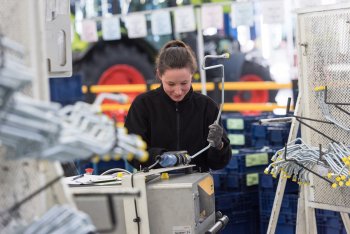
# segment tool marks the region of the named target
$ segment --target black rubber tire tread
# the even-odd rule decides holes
[[[121,64],[126,64],[131,66],[138,70],[141,74],[142,73],[147,83],[155,80],[155,71],[154,66],[148,59],[146,54],[139,51],[136,47],[122,44],[110,44],[107,43],[103,44],[99,44],[95,46],[88,56],[87,56],[79,62],[75,63],[73,69],[75,74],[82,74],[82,81],[83,85],[92,85],[97,84],[99,79],[104,71],[106,71],[110,67],[114,65]],[[87,99],[86,101],[90,102],[94,100],[94,95],[89,94],[91,95],[87,95]]]
[[[269,69],[257,63],[249,61],[245,61],[243,64],[241,75],[241,77],[245,76],[250,74],[259,76],[263,81],[272,81],[271,75]],[[275,98],[277,94],[278,90],[270,90],[269,93],[269,102],[275,102]]]

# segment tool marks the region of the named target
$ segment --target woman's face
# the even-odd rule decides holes
[[[166,70],[162,76],[159,76],[162,83],[165,92],[173,101],[178,102],[182,100],[191,88],[192,74],[189,68],[182,68],[180,69],[170,69]]]

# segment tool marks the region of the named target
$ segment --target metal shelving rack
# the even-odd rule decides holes
[[[29,160],[12,160],[5,147],[0,147],[0,233],[10,233],[19,223],[30,224],[35,218],[39,217],[55,204],[68,204],[74,206],[72,199],[66,187],[61,181],[63,171],[59,163],[55,163],[28,159]],[[44,1],[30,0],[23,0],[19,1],[3,1],[0,5],[0,34],[5,37],[23,46],[24,50],[24,56],[17,58],[33,72],[33,79],[31,84],[24,88],[22,92],[29,96],[42,100],[48,100],[48,78],[45,51],[45,20]]]
[[[329,105],[330,110],[335,118],[341,122],[349,124],[350,114],[350,45],[350,3],[323,7],[317,7],[299,10],[297,14],[297,38],[299,65],[299,96],[294,115],[320,120],[325,120],[315,94],[315,87],[322,86],[327,86],[327,101],[333,103],[338,103],[345,111],[341,111],[333,104]],[[350,187],[342,187],[332,188],[330,184],[309,173],[310,179],[310,185],[301,186],[298,204],[297,225],[296,233],[317,233],[317,226],[315,216],[315,209],[322,209],[340,212],[346,230],[350,234],[350,222],[348,213],[350,213]],[[320,145],[325,147],[330,141],[329,137],[338,142],[342,142],[349,147],[350,140],[350,132],[345,130],[334,124],[328,124],[313,121],[307,122],[310,126],[325,134],[327,138],[305,125],[300,125],[294,120],[289,138],[289,142],[296,138],[297,130],[301,127],[301,135],[307,144],[316,147]],[[279,182],[267,233],[274,233],[275,231],[286,182],[281,176]],[[317,166],[311,170],[317,171]]]

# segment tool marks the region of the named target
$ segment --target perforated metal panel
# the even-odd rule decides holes
[[[303,116],[320,120],[325,120],[320,109],[318,101],[316,98],[314,88],[318,86],[327,86],[327,102],[334,103],[350,104],[350,8],[338,9],[332,10],[302,13],[298,15],[299,37],[299,57],[301,60],[301,81],[300,85],[302,98],[302,108]],[[318,178],[313,176],[309,194],[309,201],[316,203],[349,208],[350,212],[350,187],[332,189],[330,184]],[[322,132],[335,141],[343,142],[347,145],[350,145],[350,132],[344,130],[335,125],[308,121],[304,120],[309,124],[316,129]],[[319,146],[320,143],[324,148],[330,141],[330,140],[311,129],[305,126],[301,125],[302,131],[302,138],[309,144],[313,146]],[[336,108],[335,105],[329,105],[332,115],[339,121],[350,127],[350,115],[343,112]],[[350,105],[341,105],[346,111],[350,112]]]

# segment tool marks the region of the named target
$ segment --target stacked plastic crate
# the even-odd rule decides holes
[[[227,113],[222,115],[222,119],[223,125],[227,133],[230,140],[232,149],[236,149],[249,148],[253,147],[252,142],[252,126],[253,124],[258,122],[259,120],[263,118],[267,118],[267,114],[256,116],[244,116],[237,114],[227,114]]]
[[[238,157],[233,159],[228,166],[223,170],[217,171],[213,174],[216,193],[216,210],[218,210],[229,217],[230,222],[222,233],[258,233],[259,215],[257,211],[259,209],[258,198],[258,174],[254,171],[246,171],[244,155]]]
[[[258,148],[262,147],[267,146],[274,149],[279,149],[283,147],[286,142],[287,142],[290,128],[290,124],[281,123],[272,125],[272,126],[261,125],[258,123],[253,123],[251,127],[251,132],[252,146]]]
[[[270,114],[266,114],[258,116],[242,116],[238,114],[223,114],[222,118],[223,124],[230,140],[232,148],[232,159],[225,169],[213,172],[216,195],[216,209],[229,216],[230,220],[228,225],[222,233],[260,233],[266,233],[268,226],[277,187],[278,183],[278,178],[274,178],[270,175],[265,175],[263,171],[273,155],[276,151],[284,146],[288,139],[290,124],[278,124],[267,126],[259,125],[259,119],[281,117]],[[278,234],[296,233],[296,224],[298,193],[299,187],[296,183],[288,179],[282,202],[276,232]],[[339,213],[330,211],[320,210],[316,210],[316,216],[318,233],[327,234],[335,233],[340,234],[346,233],[341,220]]]
[[[290,126],[287,124],[276,124],[273,126],[263,126],[255,123],[251,126],[252,132],[251,138],[253,147],[260,147],[268,145],[272,151],[281,149],[287,141]],[[296,226],[297,204],[299,186],[294,182],[288,180],[284,194],[277,226],[276,233],[295,233]],[[259,190],[260,212],[260,225],[261,233],[266,233],[272,208],[278,182],[278,178],[273,178],[271,175],[259,174]],[[346,233],[339,213],[325,210],[316,210],[316,216],[318,233],[331,234],[335,233],[338,234]]]
[[[276,230],[276,234],[294,234],[296,229],[296,216],[298,196],[298,191],[299,187],[297,183],[287,180],[287,182],[281,206],[278,222]],[[267,230],[275,196],[276,189],[278,184],[278,178],[274,178],[270,175],[260,174],[259,177],[259,191],[260,213],[260,233],[265,234]]]
[[[263,172],[266,166],[269,162],[274,152],[266,148],[257,147],[252,144],[253,134],[252,125],[263,118],[267,118],[268,115],[256,116],[243,116],[236,114],[224,114],[222,117],[223,123],[231,143],[233,156],[227,167],[213,173],[216,195],[216,209],[219,210],[230,218],[230,222],[222,233],[259,233],[259,227],[259,196],[258,189],[259,177],[259,173]],[[269,146],[267,144],[263,146]]]
[[[257,148],[261,147],[268,146],[273,154],[274,154],[276,150],[283,148],[288,139],[290,127],[290,124],[283,123],[279,123],[272,125],[260,125],[257,123],[253,123],[251,127],[252,131],[252,145]],[[297,183],[288,180],[282,202],[276,232],[282,234],[295,233],[296,221],[296,215],[298,196],[298,191],[299,187]],[[266,175],[263,173],[259,173],[259,197],[260,219],[260,233],[266,233],[268,226],[273,204],[278,183],[278,178],[274,178],[270,175]],[[273,118],[278,116],[271,115],[267,118]]]
[[[277,226],[275,234],[292,234],[296,233],[296,220],[297,212],[298,190],[298,184],[287,180],[287,182],[282,202]],[[274,178],[269,175],[261,174],[259,177],[259,189],[260,211],[260,233],[265,234],[267,230],[275,196],[276,189],[278,184],[278,178]],[[320,210],[316,209],[316,217],[318,234],[345,234],[346,232],[340,216],[339,212],[335,212],[326,210]]]
[[[316,214],[317,228],[319,234],[345,234],[347,233],[342,221],[341,217],[339,212],[337,212],[326,210],[322,210],[316,209]]]

